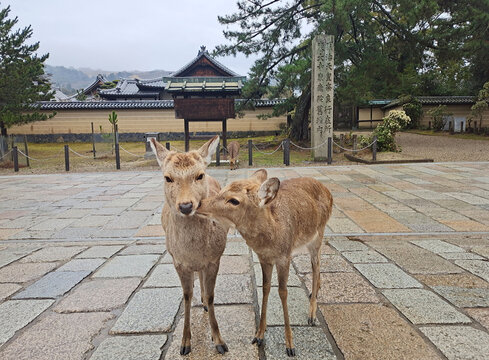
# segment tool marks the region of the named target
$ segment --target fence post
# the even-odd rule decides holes
[[[216,152],[216,166],[220,166],[220,141],[217,145]]]
[[[171,142],[166,142],[166,144],[165,145],[167,150],[170,150],[170,146],[171,148],[170,143]]]
[[[343,152],[344,145],[345,143],[344,134],[340,134],[340,153]]]
[[[7,143],[6,139],[1,135],[0,136],[0,158],[4,156],[7,151],[8,146]]]
[[[94,160],[96,158],[96,154],[95,139],[94,126],[92,121],[91,123],[92,139],[92,148],[93,156]]]
[[[287,166],[291,165],[290,164],[290,140],[291,139],[287,138],[283,141],[284,151],[284,164]]]
[[[373,161],[377,161],[377,136],[375,136],[373,137],[372,152],[372,159]]]
[[[428,130],[431,130],[431,121],[429,121],[428,124]]]
[[[327,143],[328,148],[327,163],[330,164],[332,163],[332,137],[328,137],[328,145]]]
[[[116,123],[115,128],[115,146],[116,164],[116,169],[119,170],[120,168],[120,160],[119,143],[118,130],[118,126]]]
[[[357,134],[354,134],[353,137],[353,150],[356,150],[357,148]]]
[[[25,134],[24,136],[24,145],[26,161],[26,164],[29,168],[30,166],[30,164],[28,155],[29,155],[28,149],[27,138]]]
[[[13,146],[15,147],[12,147],[13,151],[13,157],[14,167],[14,171],[17,172],[19,171],[18,156],[18,151],[17,146]]]
[[[253,165],[252,157],[253,153],[252,146],[252,139],[249,139],[248,142],[248,159],[249,157],[248,161],[250,167],[251,166]]]
[[[11,148],[13,149],[15,145],[15,136],[10,135]],[[11,155],[11,160],[14,161],[14,156],[13,151]]]
[[[65,170],[68,172],[70,170],[69,155],[69,145],[64,145],[65,163]]]

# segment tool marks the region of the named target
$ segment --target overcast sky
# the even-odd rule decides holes
[[[82,67],[114,71],[131,70],[177,70],[195,57],[201,44],[212,50],[215,46],[226,42],[222,34],[224,27],[218,23],[217,16],[234,13],[236,9],[236,0],[138,0],[0,0],[1,8],[11,5],[10,17],[18,16],[20,26],[32,25],[34,41],[40,41],[40,53],[50,53],[47,64],[78,68]],[[246,75],[254,59],[246,58],[243,54],[236,57],[217,58],[225,65],[239,74]]]

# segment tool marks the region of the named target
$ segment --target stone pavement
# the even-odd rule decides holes
[[[312,176],[325,183],[334,194],[335,208],[326,233],[321,259],[321,288],[319,294],[319,324],[315,328],[307,325],[308,297],[312,281],[309,256],[303,253],[294,258],[289,280],[289,310],[299,359],[486,359],[489,349],[489,163],[445,163],[429,164],[271,169],[269,175],[281,177]],[[157,172],[119,172],[0,177],[0,359],[178,359],[183,325],[182,295],[178,279],[166,249],[159,218],[163,200],[161,175]],[[262,350],[251,344],[258,318],[261,293],[261,271],[256,257],[239,236],[230,235],[216,285],[216,316],[230,352],[223,357],[217,354],[211,342],[206,315],[201,307],[198,285],[195,290],[192,314],[192,352],[187,359],[285,359],[282,312],[274,278],[270,299],[266,344]],[[210,173],[223,184],[250,174],[251,170],[210,169]]]

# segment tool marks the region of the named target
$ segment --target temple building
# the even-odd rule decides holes
[[[277,133],[286,126],[286,116],[259,118],[258,115],[271,115],[274,106],[283,100],[277,99],[258,99],[254,101],[254,110],[245,110],[242,116],[235,115],[235,103],[240,101],[241,90],[246,80],[245,76],[239,75],[211,57],[205,47],[201,47],[196,57],[186,65],[170,75],[154,79],[121,79],[113,89],[100,89],[105,80],[100,76],[84,90],[87,100],[79,101],[74,98],[39,103],[41,110],[50,113],[56,110],[56,116],[48,120],[12,127],[9,133],[33,135],[40,139],[44,134],[47,141],[54,136],[62,136],[66,140],[78,134],[90,134],[92,122],[95,129],[109,129],[108,115],[113,111],[117,112],[119,130],[122,139],[141,140],[146,132],[159,132],[175,138],[175,134],[185,134],[186,144],[193,134],[221,134],[225,137],[226,132],[248,135]]]

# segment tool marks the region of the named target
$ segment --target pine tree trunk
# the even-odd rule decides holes
[[[3,121],[0,121],[1,136],[7,137],[7,129]]]
[[[296,140],[307,140],[309,137],[309,116],[311,104],[311,87],[310,82],[300,95],[298,102],[296,106],[295,114],[292,120],[291,129],[291,137]]]

